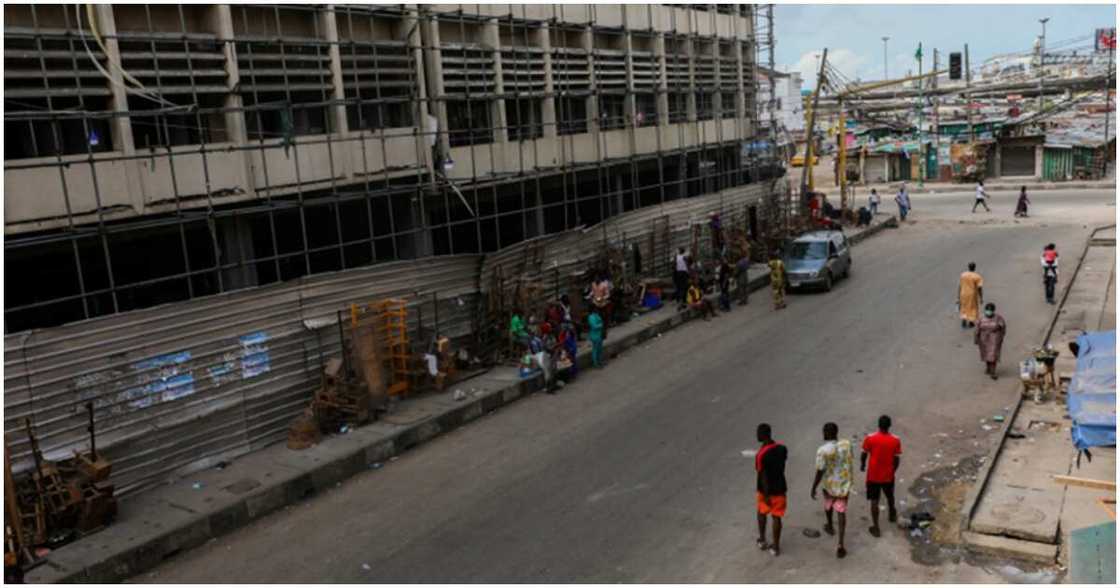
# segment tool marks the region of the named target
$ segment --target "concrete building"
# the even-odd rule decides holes
[[[759,66],[758,71],[758,93],[760,106],[759,121],[760,128],[767,129],[772,114],[779,126],[779,135],[786,132],[793,134],[804,132],[805,115],[801,90],[803,84],[800,72],[769,72],[767,68]],[[773,76],[775,89],[773,102],[771,102],[770,77]]]
[[[22,282],[7,292],[6,331],[12,333],[382,262],[426,256],[493,251],[531,237],[589,224],[641,207],[719,191],[758,179],[740,156],[740,143],[756,137],[754,7],[746,5],[81,5],[5,5],[5,247],[8,277]],[[784,119],[797,88],[788,82],[780,88]]]

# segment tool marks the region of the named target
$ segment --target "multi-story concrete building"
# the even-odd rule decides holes
[[[10,286],[5,310],[8,333],[390,260],[437,254],[491,251],[536,235],[588,224],[640,207],[751,182],[751,172],[740,159],[740,143],[756,135],[753,7],[732,5],[314,5],[26,5],[5,5],[5,248]]]

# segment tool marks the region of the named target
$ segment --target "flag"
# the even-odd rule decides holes
[[[920,61],[922,58],[922,46],[920,42],[919,44],[915,54],[915,59]]]

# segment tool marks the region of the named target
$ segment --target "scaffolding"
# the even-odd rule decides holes
[[[436,6],[158,5],[30,5],[5,5],[6,256],[11,276],[37,276],[10,294],[5,310],[5,332],[13,333],[395,260],[493,251],[538,236],[590,225],[633,210],[758,182],[773,174],[742,158],[742,144],[757,135],[755,59],[765,43],[756,42],[756,7],[733,5],[458,5],[453,9]]]

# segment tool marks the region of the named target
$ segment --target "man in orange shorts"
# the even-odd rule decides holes
[[[759,533],[757,544],[760,549],[767,550],[774,556],[780,555],[780,541],[782,522],[786,509],[787,484],[784,472],[787,455],[786,448],[772,439],[771,426],[765,422],[757,427],[757,439],[762,445],[755,457],[755,467],[757,474],[757,484],[756,493]],[[767,544],[766,539],[767,515],[773,520],[772,543]]]

